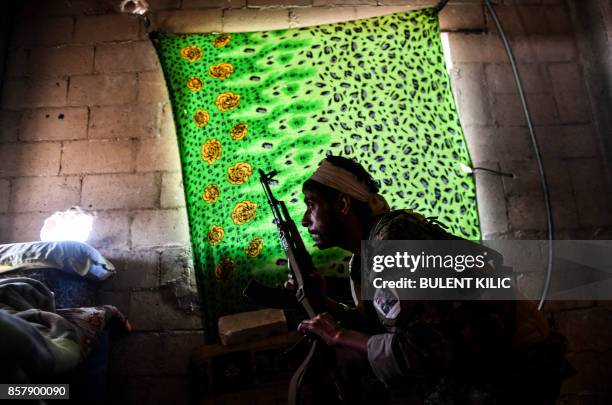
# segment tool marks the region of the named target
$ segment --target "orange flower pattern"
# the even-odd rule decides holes
[[[206,203],[214,203],[218,202],[218,200],[220,193],[220,188],[215,184],[211,184],[205,188],[202,198]]]
[[[216,245],[220,243],[224,236],[225,232],[223,227],[222,226],[212,225],[210,230],[209,231],[207,236],[208,240],[211,245]]]
[[[232,73],[234,73],[235,69],[233,65],[228,63],[222,62],[220,64],[214,65],[209,68],[209,75],[214,78],[222,80],[229,78]]]
[[[225,112],[230,110],[238,106],[240,102],[240,95],[230,92],[226,92],[219,94],[215,102],[220,111]]]
[[[197,46],[187,46],[180,50],[180,56],[188,61],[193,63],[197,60],[201,59],[203,54],[201,48]]]
[[[223,47],[227,45],[230,41],[231,37],[229,34],[220,34],[214,38],[212,42],[215,47]]]
[[[236,271],[236,265],[230,258],[225,258],[220,261],[216,267],[214,272],[216,280],[225,287],[229,286],[233,281],[235,277]]]
[[[231,184],[240,185],[245,183],[248,181],[249,177],[253,173],[252,168],[250,164],[245,162],[241,162],[236,164],[228,169],[228,180]]]
[[[247,200],[237,203],[231,215],[232,220],[235,224],[240,225],[244,224],[252,220],[256,216],[256,212],[257,204]]]
[[[234,140],[239,140],[245,138],[248,133],[248,125],[245,123],[240,123],[236,125],[231,129],[231,138]]]
[[[221,143],[217,139],[212,139],[206,141],[202,147],[201,154],[202,158],[210,164],[212,164],[216,161],[221,157],[222,149]]]
[[[200,127],[204,127],[209,121],[210,120],[210,116],[208,112],[204,110],[200,109],[198,109],[194,115],[194,119],[196,126]]]
[[[201,79],[197,77],[192,77],[187,81],[187,85],[186,85],[188,89],[194,92],[200,91],[202,89],[203,83]]]
[[[253,238],[249,243],[249,244],[246,249],[246,255],[251,258],[254,258],[258,256],[262,251],[264,242],[262,238]]]

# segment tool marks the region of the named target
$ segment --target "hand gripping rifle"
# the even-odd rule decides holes
[[[248,301],[260,305],[279,308],[286,308],[291,307],[298,303],[302,305],[310,319],[320,313],[325,311],[325,300],[319,284],[315,279],[316,273],[311,257],[307,251],[302,239],[294,222],[291,218],[284,202],[276,199],[273,194],[270,185],[277,172],[273,171],[267,174],[259,169],[260,180],[273,214],[281,244],[287,256],[289,268],[295,278],[297,286],[297,290],[290,290],[267,287],[251,280],[245,289],[243,294]],[[317,349],[318,340],[313,340],[308,355],[292,377],[289,388],[289,405],[297,404],[297,391],[305,373],[309,363]]]

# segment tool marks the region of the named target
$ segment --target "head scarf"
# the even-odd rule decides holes
[[[347,170],[333,164],[326,160],[324,160],[315,172],[309,179],[312,180],[351,196],[357,200],[367,203],[371,210],[372,214],[376,216],[387,212],[391,209],[383,196],[379,194],[370,192],[365,184],[364,184],[352,173]]]

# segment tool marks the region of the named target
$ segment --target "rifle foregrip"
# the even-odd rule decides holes
[[[301,304],[296,300],[295,290],[291,290],[280,288],[272,288],[260,283],[253,279],[251,279],[243,291],[243,296],[246,302],[252,304],[271,308],[284,309],[289,309],[298,308]]]

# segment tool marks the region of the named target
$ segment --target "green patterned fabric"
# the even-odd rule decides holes
[[[411,208],[426,216],[435,216],[455,234],[470,239],[480,239],[473,178],[461,170],[460,164],[471,165],[445,68],[437,16],[432,9],[349,22],[278,31],[229,34],[158,34],[154,40],[170,92],[179,142],[191,234],[205,311],[212,326],[218,316],[247,309],[241,298],[241,290],[252,276],[272,286],[286,278],[286,264],[256,170],[278,170],[278,185],[273,188],[277,197],[285,201],[294,220],[299,224],[305,209],[301,186],[326,154],[354,157],[381,183],[381,191],[393,208]],[[312,249],[313,259],[324,274],[347,274],[346,251]],[[314,246],[310,236],[304,231],[305,244]]]

